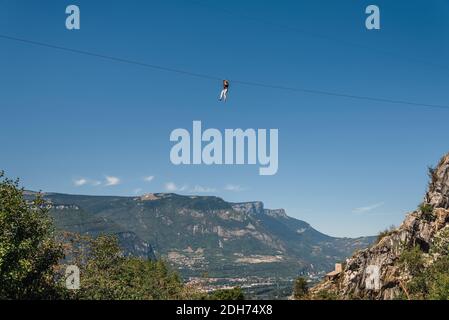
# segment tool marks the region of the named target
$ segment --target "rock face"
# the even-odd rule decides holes
[[[275,210],[269,209],[265,209],[264,213],[269,216],[273,217],[274,218],[288,218],[288,217],[284,209],[273,209]]]
[[[432,179],[431,183],[429,184],[429,188],[427,193],[425,197],[425,201],[429,204],[437,208],[449,209],[449,154],[442,158],[437,168],[430,170],[430,174]]]
[[[437,167],[429,172],[431,180],[422,205],[416,211],[409,213],[402,224],[395,230],[389,232],[374,245],[370,248],[358,252],[351,258],[346,260],[343,271],[335,277],[329,278],[311,289],[312,294],[316,295],[321,291],[330,291],[341,299],[393,299],[402,294],[407,294],[404,284],[410,279],[410,275],[399,266],[398,260],[404,249],[415,246],[419,246],[423,252],[428,255],[429,263],[432,263],[432,255],[429,251],[435,240],[445,231],[449,230],[449,154],[442,158]]]
[[[255,202],[236,203],[232,204],[232,208],[237,212],[238,212],[251,215],[260,215],[264,214],[270,216],[274,218],[288,218],[288,216],[285,211],[284,209],[265,209],[264,206],[263,202],[257,201]]]
[[[148,243],[140,239],[135,233],[131,232],[120,232],[115,234],[118,240],[119,244],[123,251],[126,256],[140,257],[140,258],[152,260],[156,260],[156,258],[152,246]]]
[[[258,201],[254,202],[252,202],[238,203],[232,204],[232,208],[237,212],[243,213],[246,214],[259,214],[263,213],[264,209],[264,206],[262,202]]]

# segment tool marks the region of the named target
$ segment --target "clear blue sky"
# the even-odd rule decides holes
[[[178,193],[199,193],[220,196],[229,201],[263,200],[268,208],[285,208],[290,215],[306,221],[319,230],[332,235],[353,236],[373,234],[390,225],[401,222],[406,212],[415,208],[422,199],[427,182],[426,167],[436,163],[441,155],[449,151],[448,110],[372,102],[231,84],[230,99],[227,104],[217,103],[220,82],[179,75],[0,39],[0,166],[10,177],[20,177],[25,188],[68,193],[126,195],[173,190],[176,184]],[[0,5],[0,34],[12,36],[225,78],[436,104],[449,104],[449,4],[446,0],[416,1],[222,1],[170,0],[138,1],[47,0],[43,1],[1,0]],[[237,167],[173,166],[169,160],[169,133],[176,128],[190,128],[193,120],[201,120],[204,126],[216,128],[279,128],[279,170],[276,176],[259,176],[257,168],[252,166]],[[365,7],[370,4],[380,5],[382,30],[368,31],[364,27]],[[81,31],[65,30],[65,6],[76,3],[81,8]],[[154,176],[153,181],[143,181],[146,176]]]

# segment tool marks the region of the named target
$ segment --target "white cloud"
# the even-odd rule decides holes
[[[173,192],[179,192],[186,191],[188,189],[188,185],[183,185],[182,187],[178,187],[175,183],[171,182],[169,182],[165,184],[165,187],[166,191]]]
[[[110,176],[106,176],[106,181],[105,186],[116,186],[116,185],[120,184],[120,179],[118,177]]]
[[[165,184],[165,189],[170,192],[174,192],[178,190],[178,188],[175,183],[171,182],[169,182]]]
[[[143,178],[144,181],[149,182],[153,181],[155,177],[153,176],[147,176]]]
[[[364,213],[369,212],[380,207],[384,205],[384,202],[379,202],[381,203],[378,203],[362,207],[356,208],[351,211],[354,213]]]
[[[79,179],[74,181],[74,185],[78,187],[82,186],[88,183],[88,180],[84,178]]]
[[[224,190],[227,191],[236,192],[240,192],[245,190],[247,190],[239,185],[238,185],[229,184],[225,186]]]
[[[137,194],[136,195],[141,193],[142,191],[142,189],[140,188],[136,188],[133,192],[135,193],[133,194]]]
[[[101,185],[101,181],[95,180],[91,181],[90,180],[90,184],[93,186],[97,186]]]
[[[202,186],[198,185],[195,186],[195,187],[190,190],[190,192],[197,193],[211,193],[216,192],[216,189]]]

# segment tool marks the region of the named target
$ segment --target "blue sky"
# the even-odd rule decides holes
[[[0,39],[0,166],[10,177],[19,177],[28,189],[83,194],[132,195],[136,193],[172,191],[220,196],[229,201],[262,200],[268,208],[285,208],[290,215],[306,221],[319,230],[338,237],[374,234],[392,224],[400,224],[406,212],[414,209],[422,199],[427,182],[426,167],[436,163],[441,155],[449,151],[448,110],[340,98],[232,84],[227,105],[217,102],[221,82],[181,75]],[[127,1],[47,0],[43,1],[1,0],[0,5],[0,34],[22,38],[224,78],[434,104],[448,105],[449,3],[443,0],[421,1],[216,1],[184,0]],[[174,166],[169,162],[170,132],[176,128],[191,128],[193,120],[201,120],[205,128],[279,128],[279,172],[274,176],[259,176],[256,166]],[[381,9],[381,31],[368,31],[365,27],[365,7],[376,3]],[[71,4],[79,5],[81,12],[81,31],[65,30],[65,7]]]

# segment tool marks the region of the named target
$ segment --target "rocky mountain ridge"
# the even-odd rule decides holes
[[[440,243],[441,239],[447,239],[449,232],[449,153],[440,160],[436,168],[429,169],[430,182],[423,202],[418,209],[408,214],[402,224],[396,229],[390,231],[378,240],[372,247],[360,251],[346,261],[342,272],[328,277],[325,281],[312,288],[312,295],[317,296],[322,292],[330,292],[341,299],[395,299],[401,296],[408,295],[406,285],[412,278],[410,272],[399,263],[402,253],[406,250],[417,246],[424,253],[427,267],[435,262],[440,255],[433,250]]]

